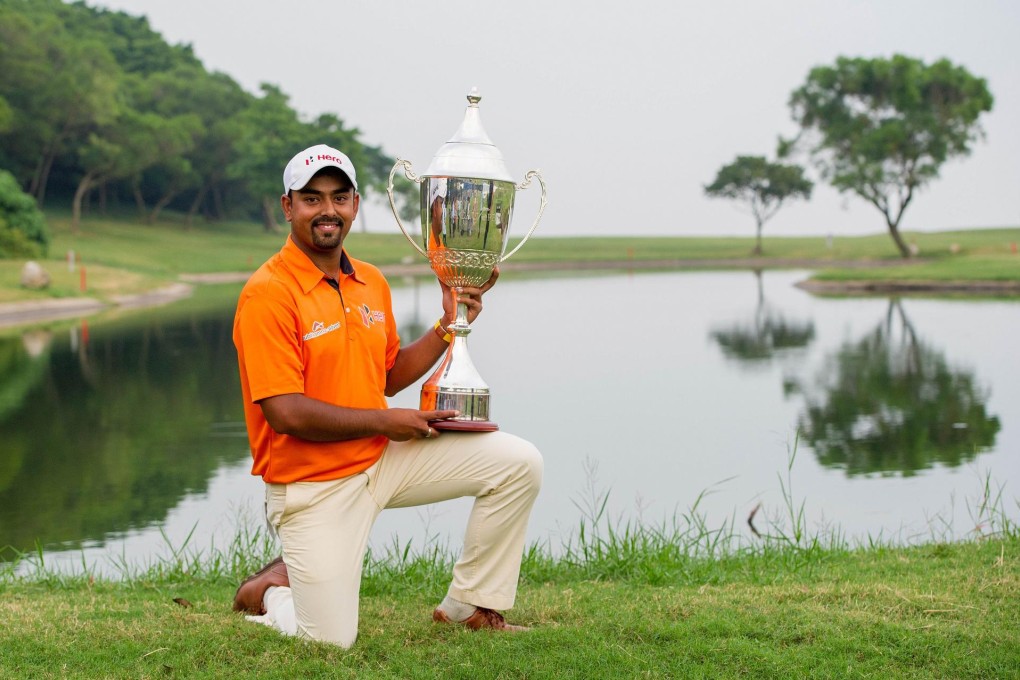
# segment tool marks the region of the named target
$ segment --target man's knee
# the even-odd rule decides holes
[[[544,470],[544,461],[540,452],[533,444],[527,442],[528,446],[526,455],[524,461],[527,468],[527,476],[531,484],[537,492],[541,486]]]
[[[544,463],[541,453],[531,442],[512,435],[508,435],[507,445],[515,472],[515,476],[520,480],[537,495],[541,485],[544,468]]]

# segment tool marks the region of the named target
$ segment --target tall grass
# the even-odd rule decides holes
[[[714,487],[703,490],[687,507],[656,523],[608,516],[609,489],[598,486],[597,463],[589,459],[584,462],[586,483],[574,504],[582,514],[575,529],[556,546],[547,541],[531,543],[524,552],[521,580],[537,584],[562,581],[627,582],[655,585],[722,584],[736,579],[770,584],[795,575],[809,574],[829,559],[859,549],[878,550],[897,546],[897,540],[880,536],[850,541],[839,528],[807,529],[805,499],[795,495],[792,472],[797,450],[796,441],[788,454],[787,468],[777,474],[783,501],[771,512],[757,505],[746,519],[747,532],[733,515],[713,526],[701,505]],[[122,555],[112,561],[112,570],[100,574],[82,558],[79,570],[56,569],[47,564],[42,547],[0,562],[0,584],[34,583],[58,588],[109,580],[137,586],[198,581],[235,583],[280,553],[279,541],[269,529],[249,516],[241,516],[229,545],[201,547],[192,544],[193,531],[175,546],[164,533],[165,553],[144,563],[132,562]],[[367,595],[431,592],[444,588],[457,553],[438,537],[427,538],[421,546],[395,537],[385,547],[365,553],[362,591]],[[941,513],[929,518],[926,542],[938,545],[960,540],[1020,539],[1020,499],[1007,499],[1002,485],[996,485],[986,472],[980,481],[977,497],[966,504],[972,527],[962,536]]]

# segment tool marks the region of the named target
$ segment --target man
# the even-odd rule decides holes
[[[236,312],[233,336],[238,355],[246,421],[253,458],[253,471],[266,481],[266,517],[281,539],[284,554],[244,582],[238,590],[233,607],[285,632],[350,647],[356,640],[361,569],[370,528],[381,509],[425,504],[467,495],[476,497],[448,594],[432,614],[436,622],[458,622],[472,628],[518,631],[496,611],[513,606],[528,518],[541,482],[542,458],[532,444],[505,433],[441,433],[429,423],[457,415],[455,411],[387,408],[386,399],[416,381],[443,355],[451,336],[445,330],[455,317],[454,293],[442,283],[444,316],[411,345],[400,346],[387,283],[376,267],[350,257],[343,245],[360,208],[356,172],[349,158],[337,150],[320,144],[297,154],[284,168],[281,206],[292,231],[285,245],[252,276],[241,293]],[[469,322],[482,311],[482,296],[496,281],[496,272],[483,287],[458,289],[457,297],[467,305]]]

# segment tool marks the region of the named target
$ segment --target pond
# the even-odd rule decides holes
[[[729,521],[751,538],[744,520],[754,508],[779,522],[787,500],[803,505],[809,531],[903,542],[965,536],[980,522],[978,507],[988,482],[1015,516],[1020,482],[1020,368],[1015,349],[1020,332],[1020,303],[1013,300],[815,297],[794,286],[808,274],[794,271],[729,271],[583,275],[535,278],[503,277],[470,335],[471,357],[492,390],[492,415],[502,428],[536,442],[547,461],[544,485],[531,521],[530,538],[557,550],[605,498],[607,519],[658,524],[697,503],[712,527]],[[263,483],[251,475],[231,333],[234,287],[215,305],[187,301],[120,320],[81,322],[60,331],[32,330],[0,339],[0,544],[4,560],[18,552],[41,552],[50,567],[105,572],[124,564],[144,565],[166,557],[173,548],[225,547],[242,524],[259,524]],[[419,546],[434,540],[456,547],[470,501],[462,499],[427,508],[385,511],[372,534],[372,547],[382,550],[396,540]],[[438,286],[433,279],[407,280],[393,291],[403,336],[420,334],[439,315]],[[418,385],[390,401],[395,406],[417,406]]]

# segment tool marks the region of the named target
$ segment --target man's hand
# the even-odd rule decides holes
[[[423,376],[436,362],[447,348],[447,343],[442,341],[439,334],[429,330],[421,337],[411,344],[401,348],[393,365],[388,372],[385,392],[386,396],[393,396]],[[444,318],[440,321],[445,332],[456,319],[457,301],[464,302],[469,323],[477,317],[482,308],[482,295],[496,283],[499,273],[495,267],[490,277],[481,287],[459,287],[456,293],[448,286],[439,281],[443,292]],[[397,434],[406,439],[412,437],[406,429]],[[419,429],[423,437],[427,426],[423,426]],[[436,416],[430,416],[426,420],[435,420]]]
[[[456,410],[378,409],[353,409],[333,405],[295,393],[275,396],[264,399],[259,402],[268,423],[278,433],[294,436],[311,441],[340,441],[381,435],[395,441],[437,437],[439,433],[428,425],[430,421],[452,418],[459,414]]]
[[[499,276],[499,268],[495,267],[489,279],[480,287],[459,287],[454,291],[440,280],[440,285],[443,291],[444,322],[442,326],[447,327],[456,320],[456,303],[460,302],[466,305],[468,323],[472,323],[482,310],[482,295],[494,286]]]
[[[411,409],[390,408],[386,412],[387,423],[385,435],[392,441],[405,441],[413,439],[425,439],[439,437],[439,431],[429,426],[428,422],[455,417],[459,412],[455,410],[434,410],[426,411]]]

